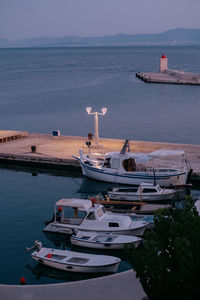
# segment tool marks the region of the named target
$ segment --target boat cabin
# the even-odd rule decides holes
[[[132,172],[137,171],[138,165],[139,164],[149,161],[149,159],[148,155],[141,153],[133,153],[129,152],[122,154],[119,152],[111,152],[106,154],[105,159],[103,163],[103,167],[108,168],[115,169],[123,171],[130,171]]]
[[[123,187],[113,188],[113,192],[124,193],[134,193],[139,195],[140,194],[158,194],[162,193],[162,189],[158,184],[144,183],[140,183],[142,184],[138,187]]]
[[[81,225],[80,228],[83,226],[89,229],[93,228],[99,224],[99,221],[106,230],[110,227],[117,227],[130,225],[133,222],[129,216],[117,216],[113,214],[106,211],[105,207],[99,204],[94,204],[91,200],[79,199],[60,199],[55,205],[54,216],[55,214],[54,222],[56,223],[58,222],[62,224],[77,225]],[[60,211],[60,219],[58,220],[56,216]]]

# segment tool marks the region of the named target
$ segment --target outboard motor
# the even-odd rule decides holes
[[[38,253],[42,248],[42,243],[40,241],[36,240],[34,244],[35,244],[35,248]]]
[[[42,248],[42,243],[39,241],[37,240],[35,241],[33,246],[29,248],[30,247],[26,247],[25,251],[28,252],[32,250],[36,250],[38,253]]]

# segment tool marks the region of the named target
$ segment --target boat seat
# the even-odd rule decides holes
[[[89,260],[89,259],[78,257],[74,257],[70,258],[67,262],[72,263],[83,264],[88,262]]]

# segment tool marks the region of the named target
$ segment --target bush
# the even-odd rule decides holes
[[[145,291],[149,298],[154,300],[166,300],[164,299],[177,300],[193,300],[200,299],[200,217],[197,212],[192,199],[187,199],[183,208],[177,208],[171,211],[162,210],[156,213],[154,218],[155,224],[154,230],[146,234],[142,247],[136,248],[132,247],[128,247],[126,251],[128,259],[140,280]]]

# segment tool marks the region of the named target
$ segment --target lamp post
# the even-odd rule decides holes
[[[101,115],[105,115],[107,111],[107,108],[103,107],[105,108],[101,108],[101,113],[97,112],[91,112],[92,108],[90,107],[86,107],[86,110],[89,115],[94,115],[94,119],[95,135],[95,143],[98,148],[99,144],[99,139],[98,124],[98,116]]]

